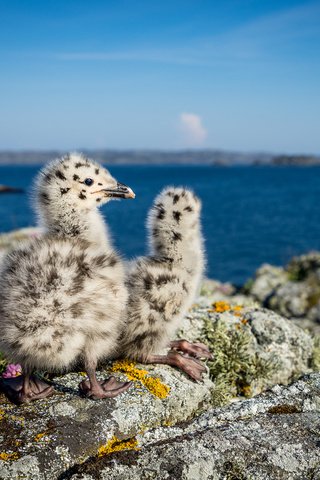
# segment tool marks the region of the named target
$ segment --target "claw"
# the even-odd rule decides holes
[[[171,342],[170,343],[170,347],[174,350],[180,351],[194,357],[199,358],[204,358],[211,359],[214,357],[213,356],[206,345],[200,342],[192,343],[186,340],[176,340]]]
[[[45,398],[51,396],[54,392],[54,388],[45,382],[41,380],[35,376],[25,376],[21,375],[21,376],[13,378],[7,379],[1,379],[1,390],[5,393],[9,400],[16,404],[28,403],[32,401]]]
[[[113,398],[124,392],[131,386],[132,382],[119,382],[113,377],[108,378],[110,379],[99,381],[97,386],[91,387],[90,382],[87,380],[82,381],[79,385],[80,392],[85,396],[89,398],[97,399],[108,398]]]
[[[167,364],[178,368],[188,374],[193,380],[200,381],[202,378],[202,374],[206,371],[206,367],[198,359],[191,357],[186,356],[174,350],[170,350],[167,355],[149,355],[146,360],[145,358],[143,363]]]

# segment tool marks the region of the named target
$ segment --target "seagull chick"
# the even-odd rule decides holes
[[[113,378],[101,382],[96,379],[96,367],[99,359],[108,357],[114,352],[122,326],[127,296],[122,262],[111,246],[103,219],[97,208],[114,198],[134,198],[134,194],[130,188],[116,181],[105,168],[79,154],[71,154],[52,162],[42,170],[37,179],[35,191],[35,204],[44,233],[43,237],[25,242],[8,254],[1,264],[0,279],[0,348],[9,360],[20,363],[23,367],[23,376],[2,380],[2,387],[13,402],[21,403],[46,397],[54,392],[52,387],[31,373],[35,371],[64,371],[72,366],[79,359],[83,360],[89,380],[81,382],[80,387],[83,394],[95,398],[114,397],[128,388],[130,383],[119,383]]]
[[[123,356],[145,363],[161,363],[175,366],[183,370],[193,379],[199,380],[206,367],[197,358],[212,358],[206,345],[199,343],[190,343],[185,340],[169,341],[181,324],[183,317],[194,301],[202,277],[204,266],[204,253],[200,222],[201,202],[191,191],[181,188],[169,188],[162,191],[155,201],[149,213],[148,226],[150,245],[150,256],[138,258],[132,265],[127,282],[129,294],[126,322],[119,345]],[[159,355],[162,349],[168,345],[172,347],[167,355]]]

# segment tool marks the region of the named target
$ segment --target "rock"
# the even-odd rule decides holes
[[[20,478],[45,480],[69,478],[65,472],[73,472],[77,465],[87,461],[109,455],[114,452],[143,445],[152,438],[151,430],[158,427],[167,427],[160,431],[173,437],[184,427],[174,427],[177,423],[188,421],[211,406],[238,400],[227,412],[235,412],[245,397],[260,392],[276,382],[286,383],[301,372],[309,372],[312,356],[313,342],[309,335],[291,322],[268,310],[227,305],[225,301],[212,304],[204,297],[200,297],[198,305],[193,307],[186,318],[180,334],[193,340],[200,339],[210,344],[215,358],[208,363],[214,382],[207,375],[202,383],[196,383],[190,380],[182,373],[168,366],[141,366],[119,361],[109,366],[120,379],[135,379],[134,384],[129,391],[114,399],[96,401],[79,397],[78,384],[83,378],[83,372],[74,372],[52,378],[57,391],[53,397],[18,407],[7,403],[3,397],[0,407],[0,435],[3,439],[0,455],[0,479],[15,480]],[[154,453],[150,451],[148,461],[154,456],[155,467],[150,467],[153,476],[144,478],[198,478],[197,475],[206,475],[207,469],[220,464],[213,448],[218,440],[226,451],[231,447],[232,429],[228,423],[228,435],[226,439],[216,429],[209,438],[204,430],[198,434],[192,430],[182,439],[181,446],[167,446],[172,455],[175,448],[186,462],[189,456],[189,465],[177,471],[177,477],[156,477],[171,468],[169,459],[163,462],[157,456],[157,445]],[[215,412],[208,417],[201,415],[194,425],[208,428],[215,424]],[[249,441],[239,434],[234,441],[244,448]],[[277,423],[271,427],[289,441],[282,431],[284,427]],[[243,419],[244,437],[249,438],[251,430]],[[255,403],[252,399],[252,411],[259,411],[261,403]],[[265,446],[261,451],[266,451],[271,440],[266,433]],[[262,418],[260,428],[270,431]],[[106,376],[106,371],[100,371],[99,375]],[[310,405],[317,400],[309,398]],[[142,468],[149,468],[146,462]],[[120,472],[117,478],[124,478]],[[135,471],[138,476],[140,467]]]
[[[206,480],[246,479],[251,480],[314,480],[320,478],[319,450],[320,420],[319,416],[320,404],[320,374],[312,374],[302,378],[288,387],[276,386],[269,392],[248,400],[242,401],[221,409],[210,410],[190,422],[166,428],[161,427],[138,437],[139,450],[127,450],[99,458],[93,458],[68,470],[63,478],[72,480],[81,479],[121,480],[128,478],[132,480],[157,479],[193,480],[197,479]]]
[[[201,297],[204,297],[206,304],[208,299],[211,303],[221,301],[227,301],[233,304],[240,304],[244,306],[249,306],[260,305],[253,297],[246,294],[240,292],[238,288],[228,282],[227,283],[223,283],[216,280],[205,279],[202,284],[200,293]]]
[[[275,311],[288,318],[303,319],[309,319],[315,322],[320,322],[320,252],[310,252],[310,253],[293,258],[285,268],[274,267],[269,265],[265,265],[258,269],[252,282],[249,283],[248,293],[262,305]],[[314,330],[320,331],[315,326]]]
[[[224,391],[219,391],[228,398],[234,394],[241,395],[249,395],[256,394],[277,383],[287,383],[300,374],[310,371],[313,355],[314,343],[310,335],[292,322],[269,310],[255,307],[249,307],[233,306],[225,302],[218,302],[210,307],[210,298],[200,297],[199,302],[200,306],[195,306],[188,314],[179,335],[191,341],[197,338],[201,339],[210,346],[211,350],[214,354],[214,360],[208,362],[216,386],[223,383]],[[212,398],[216,405],[218,399]]]
[[[287,275],[282,267],[276,267],[266,264],[264,264],[256,271],[254,280],[249,291],[252,296],[262,304],[265,304],[266,300],[273,295],[277,288],[285,283],[288,279]]]
[[[18,407],[7,403],[3,397],[0,406],[0,434],[3,438],[0,454],[0,479],[14,480],[22,478],[31,480],[42,479],[55,479],[71,466],[97,454],[100,447],[118,442],[123,439],[129,438],[160,425],[170,425],[190,418],[210,405],[212,384],[207,375],[202,383],[196,383],[188,379],[185,375],[170,367],[148,367],[147,375],[140,373],[145,371],[129,364],[123,367],[130,374],[142,377],[142,382],[135,382],[129,391],[114,399],[97,401],[79,397],[78,384],[83,378],[83,373],[71,373],[52,379],[57,391],[53,397],[40,401]],[[127,379],[119,367],[120,371],[114,374],[123,379]]]
[[[0,185],[0,194],[3,193],[23,193],[24,191],[23,189],[19,188],[12,187],[4,185]]]

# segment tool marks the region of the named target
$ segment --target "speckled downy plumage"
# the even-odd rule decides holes
[[[103,386],[97,383],[94,374],[98,359],[110,356],[115,350],[119,334],[123,326],[124,310],[127,299],[123,263],[111,246],[103,219],[96,208],[114,197],[134,197],[133,192],[127,187],[117,182],[106,169],[78,154],[71,154],[52,162],[40,172],[36,182],[35,202],[41,224],[44,228],[44,236],[24,243],[7,255],[1,264],[0,281],[0,348],[10,360],[22,364],[27,376],[35,369],[48,371],[65,370],[79,359],[83,359],[93,387],[87,381],[82,384],[82,391],[93,396],[115,396],[102,394]],[[17,401],[29,401],[35,398],[41,398],[41,388],[34,379],[26,387],[27,393],[17,386]],[[115,390],[117,385],[112,381],[112,386]]]
[[[208,349],[203,344],[191,344],[185,341],[170,342],[188,309],[194,301],[204,269],[204,252],[200,221],[201,201],[188,189],[169,187],[162,191],[155,200],[149,214],[147,226],[149,233],[150,252],[149,256],[137,259],[131,266],[127,282],[129,293],[127,320],[121,340],[121,352],[124,356],[147,363],[168,363],[179,367],[188,373],[192,378],[199,379],[204,368],[196,359],[180,355],[175,351],[171,351],[168,356],[157,355],[168,345],[195,357],[210,357]]]

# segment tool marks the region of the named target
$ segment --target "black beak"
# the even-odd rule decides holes
[[[126,199],[131,198],[135,198],[135,195],[131,188],[119,182],[118,181],[117,186],[115,189],[102,189],[101,192],[104,192],[107,197],[120,198],[124,198]]]

